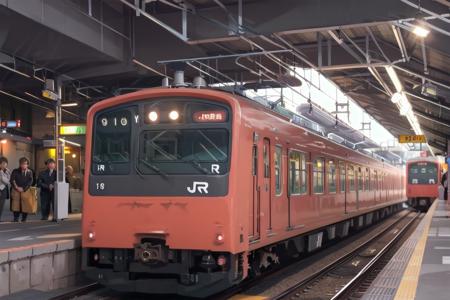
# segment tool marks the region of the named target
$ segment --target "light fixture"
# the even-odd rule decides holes
[[[73,107],[78,106],[78,103],[76,102],[72,102],[68,103],[65,103],[61,104],[61,107]]]
[[[72,158],[76,158],[77,157],[76,153],[73,153],[72,156]]]
[[[398,77],[396,72],[392,66],[386,66],[385,68],[391,80],[395,87],[397,92],[402,92],[403,90],[402,84],[401,83]]]
[[[88,234],[88,239],[92,241],[93,240],[95,239],[95,232],[91,231],[89,231]]]
[[[175,110],[171,111],[169,114],[169,118],[172,120],[177,120],[179,117],[179,113]]]
[[[395,93],[391,96],[391,102],[395,104],[399,103],[403,97],[402,93],[397,92]]]
[[[66,143],[79,147],[81,147],[81,144],[74,142],[61,138],[59,138],[60,141],[64,143]]]
[[[419,37],[423,38],[427,37],[430,32],[431,31],[427,29],[422,26],[417,25],[413,28],[412,32]]]
[[[45,117],[46,118],[48,119],[55,118],[55,112],[53,111],[47,111]]]
[[[428,82],[424,84],[423,83],[422,90],[423,91],[421,91],[423,95],[431,97],[436,97],[438,93],[437,88],[434,84]]]
[[[2,139],[1,141],[0,139],[0,143],[3,144],[7,144],[7,140],[6,139]]]
[[[151,111],[148,115],[149,120],[153,122],[157,121],[158,119],[158,113],[155,111]]]
[[[224,241],[224,235],[220,233],[216,235],[216,243],[222,244]]]

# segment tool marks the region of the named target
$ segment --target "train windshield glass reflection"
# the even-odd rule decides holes
[[[437,166],[435,163],[427,162],[419,162],[415,163],[410,163],[408,173],[408,183],[413,184],[437,184],[438,182]]]
[[[151,174],[161,172],[169,174],[222,174],[226,172],[228,159],[229,145],[229,136],[228,129],[172,129],[144,131],[141,135],[140,141],[139,162],[139,169],[146,174]],[[218,165],[218,172],[212,172],[211,164]]]

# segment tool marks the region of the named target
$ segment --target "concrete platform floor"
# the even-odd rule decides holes
[[[68,219],[59,222],[43,221],[39,220],[40,216],[30,216],[28,221],[24,223],[2,222],[0,224],[0,250],[8,249],[23,246],[31,245],[51,241],[64,240],[78,238],[81,236],[81,214],[71,214]],[[2,220],[12,220],[12,213],[10,217],[5,211]]]

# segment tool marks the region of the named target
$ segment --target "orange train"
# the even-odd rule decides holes
[[[420,157],[408,160],[406,164],[407,184],[406,195],[411,206],[423,210],[427,210],[434,200],[439,197],[439,188],[442,170],[441,169],[441,165],[437,159]]]
[[[82,228],[83,268],[88,276],[117,290],[151,293],[171,293],[200,297],[214,294],[257,274],[287,258],[315,251],[334,239],[345,237],[352,231],[372,223],[400,208],[405,198],[404,173],[399,169],[329,140],[295,124],[289,119],[253,101],[237,95],[216,90],[181,88],[154,88],[120,96],[97,103],[89,111],[87,124],[86,169]]]

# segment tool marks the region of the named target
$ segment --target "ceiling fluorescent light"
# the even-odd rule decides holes
[[[421,26],[414,26],[412,32],[419,37],[423,38],[427,37],[430,32],[431,31]]]
[[[397,91],[398,92],[402,92],[403,90],[402,84],[401,83],[398,77],[396,72],[392,66],[386,66],[385,68],[389,76]]]
[[[60,105],[63,107],[73,107],[78,106],[78,103],[76,102],[73,102],[69,103],[64,103]]]

